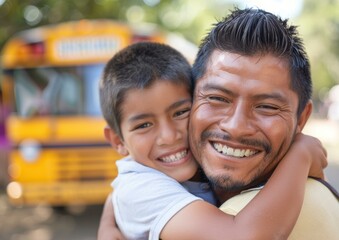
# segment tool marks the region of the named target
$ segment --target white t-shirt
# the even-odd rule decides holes
[[[118,172],[118,176],[112,183],[113,190],[112,199],[116,222],[123,234],[128,239],[159,239],[160,233],[167,222],[179,211],[187,205],[195,201],[203,199],[212,203],[217,204],[212,191],[207,183],[186,182],[182,185],[172,178],[157,170],[147,167],[136,162],[131,157],[127,157],[117,162]],[[199,197],[192,195],[196,193]]]

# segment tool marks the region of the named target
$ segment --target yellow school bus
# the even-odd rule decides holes
[[[7,189],[7,195],[13,204],[27,205],[46,204],[57,206],[99,204],[103,203],[111,189],[110,184],[117,174],[115,161],[121,157],[106,143],[103,134],[105,123],[100,112],[98,92],[98,84],[104,65],[113,55],[118,50],[134,42],[144,40],[166,42],[165,35],[161,32],[149,29],[135,28],[129,25],[109,20],[81,20],[26,30],[19,33],[8,40],[1,52],[1,65],[2,69],[1,84],[4,99],[10,106],[10,113],[6,120],[6,132],[11,148],[8,167],[10,179]]]

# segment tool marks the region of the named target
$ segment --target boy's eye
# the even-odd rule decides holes
[[[148,128],[148,127],[152,126],[152,124],[148,122],[147,123],[143,123],[138,125],[134,128],[135,130],[140,129]]]
[[[174,117],[179,117],[180,116],[185,117],[187,115],[188,116],[190,112],[191,109],[189,108],[187,109],[186,109],[175,112]]]

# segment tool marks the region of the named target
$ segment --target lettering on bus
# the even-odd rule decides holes
[[[121,43],[120,39],[115,37],[109,36],[103,36],[101,37],[92,37],[72,38],[60,40],[56,42],[56,52],[57,58],[65,60],[73,60],[87,58],[109,58],[117,51],[121,48]]]

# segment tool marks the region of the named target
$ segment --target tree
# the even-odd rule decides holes
[[[8,38],[17,32],[26,29],[43,25],[74,20],[85,19],[103,18],[134,22],[148,22],[153,23],[168,31],[180,32],[184,37],[197,44],[207,31],[215,20],[215,16],[227,14],[230,3],[227,1],[214,0],[210,1],[198,0],[99,0],[74,0],[66,1],[44,0],[0,0],[0,49]]]
[[[18,31],[38,26],[72,20],[104,18],[137,23],[142,22],[153,23],[167,31],[180,33],[193,43],[198,44],[217,19],[225,16],[233,5],[240,2],[233,0],[213,0],[209,1],[201,0],[80,0],[61,1],[49,0],[0,0],[0,49],[8,38]],[[300,25],[299,30],[305,41],[306,48],[310,58],[314,83],[314,101],[321,101],[325,92],[334,85],[339,83],[339,44],[339,0],[304,0],[303,11],[297,19],[292,19],[292,23]]]
[[[306,0],[304,3],[304,7],[302,13],[298,19],[299,29],[305,41],[306,48],[310,58],[314,88],[314,101],[322,101],[328,89],[334,85],[339,83],[339,23],[339,0],[326,0],[322,1],[314,0]]]

